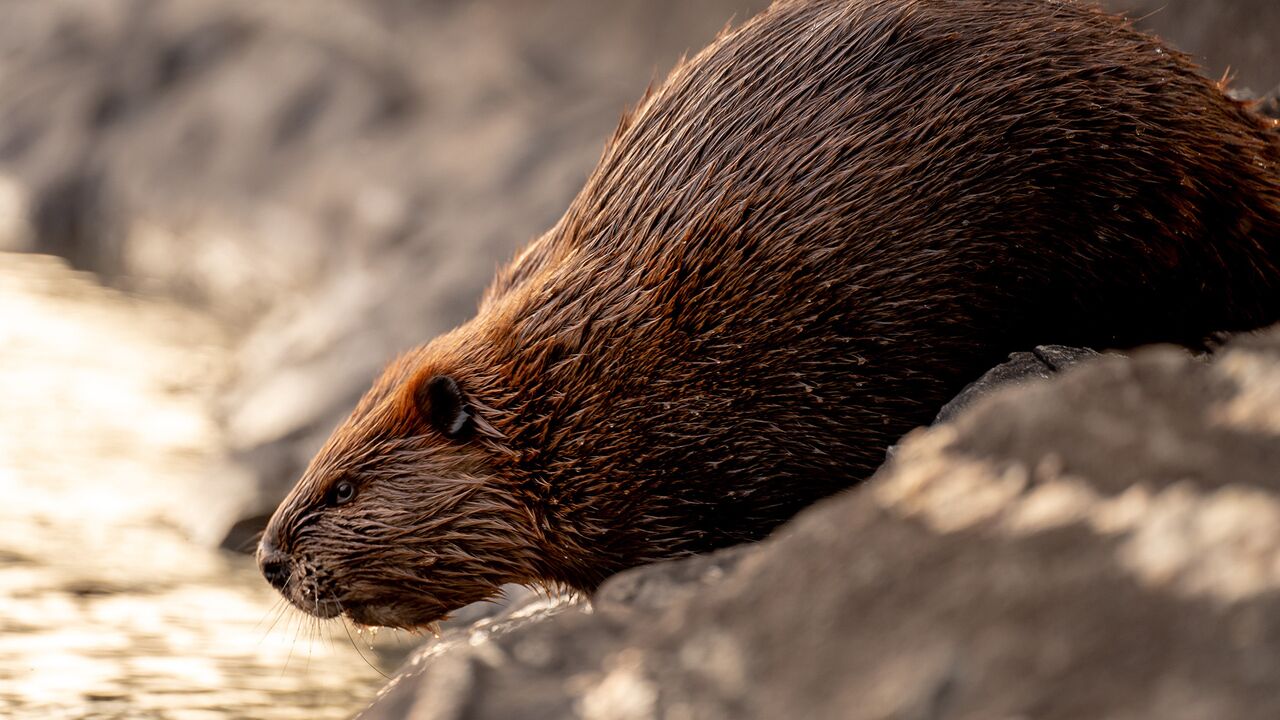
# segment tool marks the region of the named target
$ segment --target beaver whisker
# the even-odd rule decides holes
[[[271,621],[264,630],[259,642],[263,640],[272,633],[279,622],[291,609],[291,605],[287,599],[282,595],[278,595],[275,604],[264,616],[255,627],[260,626],[267,617],[272,617]]]
[[[355,623],[349,617],[345,608],[343,608],[341,602],[335,599],[338,604],[339,612],[336,616],[351,644],[366,665],[387,679],[391,678],[375,665],[365,656],[364,652],[355,641],[347,624],[348,621]]]

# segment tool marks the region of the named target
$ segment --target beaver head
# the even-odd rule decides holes
[[[484,416],[484,410],[453,375],[431,369],[442,365],[422,349],[394,361],[340,430],[330,438],[270,522],[258,549],[259,565],[269,582],[296,606],[316,616],[331,617],[344,613],[360,624],[411,627],[431,624],[459,606],[492,596],[504,582],[532,582],[529,571],[544,547],[531,532],[515,492],[497,481],[496,459],[503,458],[502,436]]]
[[[667,488],[664,457],[649,424],[656,416],[647,405],[666,394],[669,408],[679,396],[675,385],[655,384],[645,392],[635,392],[635,375],[620,368],[638,360],[629,343],[616,344],[617,352],[583,353],[617,326],[605,321],[566,326],[562,316],[546,313],[547,277],[527,278],[540,258],[531,251],[500,275],[475,320],[393,361],[324,446],[270,520],[258,549],[258,562],[268,581],[298,608],[322,618],[344,614],[360,624],[411,628],[429,626],[465,604],[494,596],[505,583],[588,590],[621,568],[660,557],[708,548],[694,539],[714,537],[712,532],[692,532],[679,518],[688,511],[669,507],[692,499]],[[600,311],[578,307],[572,311],[598,318]],[[619,313],[615,321],[630,322],[631,313]]]

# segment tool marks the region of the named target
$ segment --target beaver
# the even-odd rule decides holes
[[[680,64],[621,121],[593,173],[561,219],[499,271],[472,320],[394,360],[323,447],[272,518],[258,550],[268,580],[304,612],[371,625],[422,627],[511,583],[591,591],[608,575],[635,565],[759,539],[806,505],[869,477],[895,438],[928,420],[960,388],[1014,351],[1044,344],[1120,348],[1159,341],[1195,345],[1212,331],[1253,329],[1280,318],[1280,145],[1273,125],[1199,74],[1190,59],[1096,8],[1067,0],[787,0],[717,37],[708,48]]]

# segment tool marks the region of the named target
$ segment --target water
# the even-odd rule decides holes
[[[209,542],[244,498],[244,485],[219,461],[210,398],[225,385],[229,365],[225,339],[214,324],[199,315],[162,302],[129,297],[101,287],[48,257],[0,254],[0,716],[19,718],[346,718],[370,700],[384,677],[366,662],[379,659],[339,623],[320,624],[284,606],[259,577],[250,558],[217,551]]]

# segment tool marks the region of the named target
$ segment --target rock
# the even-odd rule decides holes
[[[952,420],[977,400],[995,391],[1016,383],[1037,379],[1046,379],[1082,361],[1099,356],[1097,351],[1085,348],[1076,348],[1058,345],[1043,345],[1029,352],[1018,352],[1010,354],[1008,361],[994,368],[967,386],[941,409],[935,419],[935,424]]]
[[[604,583],[589,613],[577,608],[515,624],[481,638],[457,630],[404,669],[362,717],[373,718],[737,718],[1032,717],[1273,718],[1280,712],[1280,473],[1280,333],[1280,329],[1235,339],[1206,363],[1178,349],[1159,347],[1093,360],[1049,380],[1019,383],[980,399],[952,422],[908,435],[897,457],[866,485],[818,504],[757,545],[634,569]]]
[[[1280,72],[1275,63],[1276,38],[1280,36],[1280,14],[1271,0],[1102,0],[1103,6],[1132,18],[1140,29],[1156,34],[1193,57],[1204,69],[1206,75],[1214,79],[1230,77],[1233,85],[1259,93],[1280,84]]]
[[[28,200],[26,189],[12,178],[0,174],[0,252],[30,251],[30,236]]]

